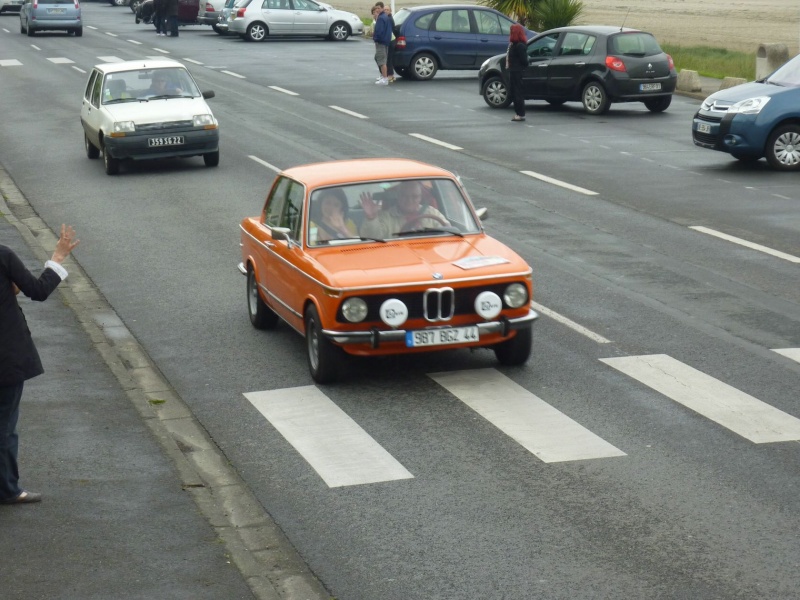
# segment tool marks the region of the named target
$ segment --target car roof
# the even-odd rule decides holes
[[[104,73],[110,73],[135,70],[140,69],[150,69],[172,67],[183,67],[183,64],[173,59],[151,59],[147,60],[137,60],[108,63],[95,64],[95,68]]]
[[[429,5],[408,7],[404,7],[405,10],[412,11],[432,10],[451,9],[471,9],[476,8],[490,10],[496,10],[492,8],[485,6],[470,4],[442,4],[440,5]]]
[[[573,25],[557,28],[556,28],[540,33],[553,33],[566,31],[569,32],[579,32],[592,33],[604,35],[610,35],[616,33],[648,33],[637,29],[616,26],[602,25]]]
[[[410,178],[453,177],[452,173],[444,169],[414,160],[391,158],[376,158],[374,159],[360,159],[323,162],[298,166],[284,170],[281,174],[297,180],[311,187],[396,179]]]

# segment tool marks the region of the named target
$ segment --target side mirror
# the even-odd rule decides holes
[[[215,98],[215,93],[212,89],[208,91],[203,91],[201,96],[205,99]]]
[[[272,238],[275,240],[282,240],[291,241],[290,237],[291,229],[286,227],[272,227]]]
[[[476,209],[476,213],[478,217],[481,221],[483,221],[487,220],[489,215],[488,213],[488,209],[486,207],[482,207],[478,209]]]

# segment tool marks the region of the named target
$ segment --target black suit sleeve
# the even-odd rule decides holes
[[[7,247],[0,247],[0,261],[1,265],[0,282],[5,279],[14,284],[27,296],[35,301],[44,301],[56,288],[61,283],[61,277],[53,270],[47,267],[37,278],[25,267],[17,255]]]

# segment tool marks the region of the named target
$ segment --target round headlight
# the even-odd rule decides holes
[[[483,291],[476,298],[474,304],[475,311],[483,318],[487,320],[491,319],[499,315],[502,309],[502,302],[499,296],[493,292],[489,291]]]
[[[383,302],[379,310],[380,317],[383,322],[391,327],[395,328],[405,323],[408,317],[408,308],[403,302],[398,299],[389,299]]]
[[[507,306],[511,308],[518,308],[524,305],[528,300],[528,294],[527,289],[522,283],[512,283],[505,290],[503,298]]]
[[[366,301],[358,297],[353,297],[345,300],[342,306],[342,314],[346,320],[352,323],[357,323],[362,321],[366,318],[368,310]]]

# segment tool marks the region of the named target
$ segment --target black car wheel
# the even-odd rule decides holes
[[[247,29],[245,36],[246,40],[255,42],[259,42],[264,40],[268,34],[268,30],[264,24],[256,22],[251,24]]]
[[[248,313],[251,324],[257,329],[271,329],[275,328],[278,322],[278,315],[262,300],[258,289],[258,285],[254,271],[250,267],[247,274],[247,301]]]
[[[432,55],[428,53],[420,53],[412,59],[410,66],[411,73],[416,80],[429,80],[434,77],[438,69],[436,58]]]
[[[607,94],[603,86],[597,81],[591,81],[584,86],[581,97],[583,105],[587,113],[594,115],[601,115],[608,111],[610,104]]]
[[[506,84],[500,76],[491,76],[485,83],[483,87],[483,97],[488,106],[495,108],[505,108],[509,106],[511,101]]]
[[[341,350],[331,342],[323,335],[318,313],[316,307],[312,304],[307,308],[305,319],[305,328],[308,362],[311,375],[314,381],[321,384],[333,382],[338,378],[338,373],[341,361]]]
[[[77,28],[73,30],[75,37],[82,37],[83,32],[82,27],[81,28]]]
[[[394,70],[396,74],[401,76],[402,77],[409,77],[409,74],[407,69],[402,67],[394,67]]]
[[[661,97],[651,98],[643,101],[644,104],[649,111],[654,112],[662,112],[666,110],[671,104],[672,96],[663,96]]]
[[[800,125],[794,124],[788,124],[776,128],[768,138],[765,155],[768,161],[772,167],[778,170],[791,171],[795,171],[800,170]]]
[[[119,173],[120,163],[119,159],[113,158],[104,146],[103,151],[104,168],[107,175],[115,175]]]
[[[343,41],[347,40],[351,33],[349,26],[345,23],[341,22],[337,22],[332,25],[329,31],[329,39],[335,41]]]
[[[494,350],[496,357],[501,364],[511,366],[523,365],[528,359],[530,355],[532,347],[532,328],[518,330],[513,338],[494,346]]]
[[[226,31],[220,28],[219,28],[217,24],[212,24],[212,30],[216,33],[220,35],[224,35],[226,32]]]
[[[88,138],[85,133],[84,137],[85,141],[85,146],[86,154],[89,159],[97,159],[100,154],[100,150],[90,142]]]
[[[203,154],[204,163],[208,167],[214,167],[218,166],[220,157],[219,149],[218,151]]]

